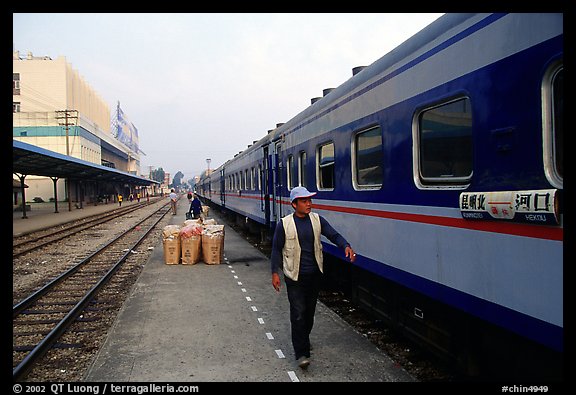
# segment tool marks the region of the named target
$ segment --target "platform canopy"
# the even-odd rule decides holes
[[[127,183],[143,186],[154,184],[159,184],[159,182],[125,172],[112,168],[100,165],[62,154],[16,140],[13,140],[13,152],[12,167],[13,173],[29,175],[97,181]]]

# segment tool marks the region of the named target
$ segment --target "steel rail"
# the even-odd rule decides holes
[[[13,381],[20,380],[23,376],[29,372],[35,362],[47,352],[56,341],[74,321],[81,313],[87,304],[92,300],[94,296],[109,280],[127,258],[132,250],[138,246],[143,240],[156,226],[166,215],[171,210],[166,210],[166,212],[155,221],[150,227],[133,245],[113,266],[86,294],[71,310],[25,357],[13,370]],[[127,234],[130,230],[123,234]]]

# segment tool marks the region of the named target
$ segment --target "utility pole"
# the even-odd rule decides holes
[[[55,118],[60,121],[58,125],[65,126],[66,134],[66,155],[70,157],[69,138],[69,126],[76,126],[78,117],[78,110],[55,110],[56,114]],[[69,210],[70,211],[72,210],[71,202],[70,183],[69,178],[66,178],[66,186],[68,202]],[[75,119],[74,123],[70,122],[69,123],[69,119]],[[64,122],[61,121],[63,118]]]

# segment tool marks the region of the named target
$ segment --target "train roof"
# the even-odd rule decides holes
[[[285,135],[293,131],[307,119],[329,111],[354,90],[366,84],[387,69],[410,57],[414,53],[460,24],[479,14],[473,13],[459,13],[455,14],[445,14],[437,19],[377,60],[354,75],[336,88],[331,90],[323,97],[316,101],[284,124],[280,124],[259,140],[248,146],[248,148],[238,153],[234,157],[218,167],[218,169],[225,166],[240,157],[268,143],[276,141]]]
[[[290,133],[300,124],[305,120],[313,115],[327,111],[338,103],[345,95],[349,95],[351,91],[365,84],[384,71],[405,59],[409,58],[414,53],[440,36],[450,31],[452,28],[477,15],[473,13],[461,13],[459,14],[445,14],[437,19],[415,34],[398,46],[353,76],[323,97],[311,105],[294,117],[274,130],[268,137],[272,141],[280,139],[283,134]]]

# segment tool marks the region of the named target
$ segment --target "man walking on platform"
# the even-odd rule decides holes
[[[176,215],[177,213],[177,195],[174,191],[174,189],[171,189],[171,192],[169,196],[171,203],[171,207],[173,215]]]
[[[290,193],[290,200],[295,212],[284,217],[278,223],[275,230],[271,255],[272,285],[278,293],[281,285],[279,274],[281,267],[284,275],[290,307],[291,335],[295,355],[299,368],[306,369],[310,363],[310,351],[311,347],[309,336],[313,326],[315,309],[320,288],[321,277],[323,272],[323,260],[321,240],[322,234],[343,250],[345,257],[354,263],[356,255],[345,238],[340,235],[323,217],[311,211],[312,205],[312,198],[316,193],[309,192],[305,187],[295,187]]]

